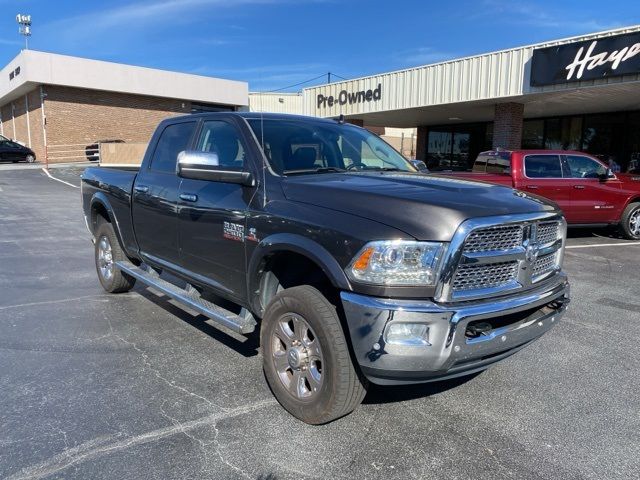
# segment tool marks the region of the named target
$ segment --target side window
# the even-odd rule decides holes
[[[232,125],[224,121],[217,120],[205,121],[197,143],[196,150],[203,152],[210,152],[218,154],[219,165],[224,167],[236,169],[242,169],[244,164],[245,152],[237,129]]]
[[[587,157],[575,155],[569,155],[566,157],[570,172],[564,175],[573,178],[597,178],[606,173],[606,168],[598,162]]]
[[[530,178],[562,178],[562,170],[559,155],[527,155],[525,158],[525,168],[526,176]]]
[[[185,122],[170,125],[165,128],[160,136],[153,156],[151,162],[150,169],[157,172],[172,173],[176,170],[177,157],[179,153],[187,148],[191,137],[195,128],[196,122]]]

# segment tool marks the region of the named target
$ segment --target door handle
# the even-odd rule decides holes
[[[585,186],[584,185],[574,185],[574,187],[572,188],[581,190],[585,189]]]
[[[196,202],[198,199],[197,195],[193,194],[184,193],[179,195],[180,199],[190,202]]]
[[[136,192],[145,193],[146,193],[149,191],[149,187],[145,185],[136,185],[134,188]]]
[[[526,187],[529,189],[534,190],[539,188],[538,186],[534,185],[527,185]]]

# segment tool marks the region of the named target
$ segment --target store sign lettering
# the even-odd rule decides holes
[[[596,79],[623,75],[640,73],[640,32],[615,36],[534,50],[531,67],[531,86],[538,86]]]
[[[610,52],[606,51],[596,54],[592,54],[597,45],[598,41],[593,41],[589,47],[583,58],[584,46],[579,49],[572,63],[565,67],[568,72],[566,80],[571,80],[577,68],[576,79],[581,79],[583,75],[585,68],[590,71],[600,66],[605,66],[611,62],[610,69],[615,71],[620,64],[632,58],[640,53],[640,43],[636,43],[629,47],[624,47],[623,49]]]
[[[317,108],[326,107],[330,108],[336,105],[354,104],[381,100],[382,91],[381,84],[380,84],[374,89],[364,90],[352,92],[345,90],[340,91],[337,96],[320,94],[317,95]]]

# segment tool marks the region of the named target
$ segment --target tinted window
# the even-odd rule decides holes
[[[350,125],[330,122],[293,122],[285,120],[248,120],[257,138],[263,141],[265,154],[273,169],[279,173],[313,171],[318,168],[327,167],[334,167],[338,169],[365,170],[395,169],[412,172],[417,171],[404,157],[378,137],[367,130]]]
[[[597,178],[606,173],[606,168],[599,163],[588,157],[573,155],[566,156],[570,171],[564,176],[569,176],[573,178]]]
[[[187,149],[189,142],[195,128],[196,122],[187,122],[169,125],[163,131],[159,139],[152,159],[150,168],[154,171],[172,173],[176,171],[177,156],[180,152]]]
[[[218,155],[219,166],[241,169],[244,163],[245,152],[237,129],[232,125],[225,121],[205,121],[197,143],[196,150],[204,152],[212,152]]]
[[[562,178],[562,172],[559,155],[527,155],[525,158],[525,164],[526,176],[530,178]]]

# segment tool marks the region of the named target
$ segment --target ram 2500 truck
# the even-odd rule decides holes
[[[566,229],[565,219],[555,205],[511,188],[419,173],[410,163],[377,136],[361,128],[335,120],[257,113],[211,113],[165,119],[154,133],[139,171],[89,167],[82,176],[83,213],[94,240],[97,275],[105,291],[116,293],[130,290],[137,279],[236,332],[247,334],[259,327],[264,374],[277,400],[293,415],[313,425],[327,422],[350,413],[364,398],[369,382],[388,385],[426,382],[476,373],[522,349],[550,329],[562,316],[569,301],[569,286],[562,266]]]
[[[454,176],[475,180],[480,180],[508,186],[545,197],[558,204],[570,226],[597,226],[616,225],[627,239],[640,240],[640,175],[620,173],[614,173],[598,159],[582,152],[555,150],[518,150],[516,151],[489,151],[480,153],[475,162],[471,172],[455,172]]]

